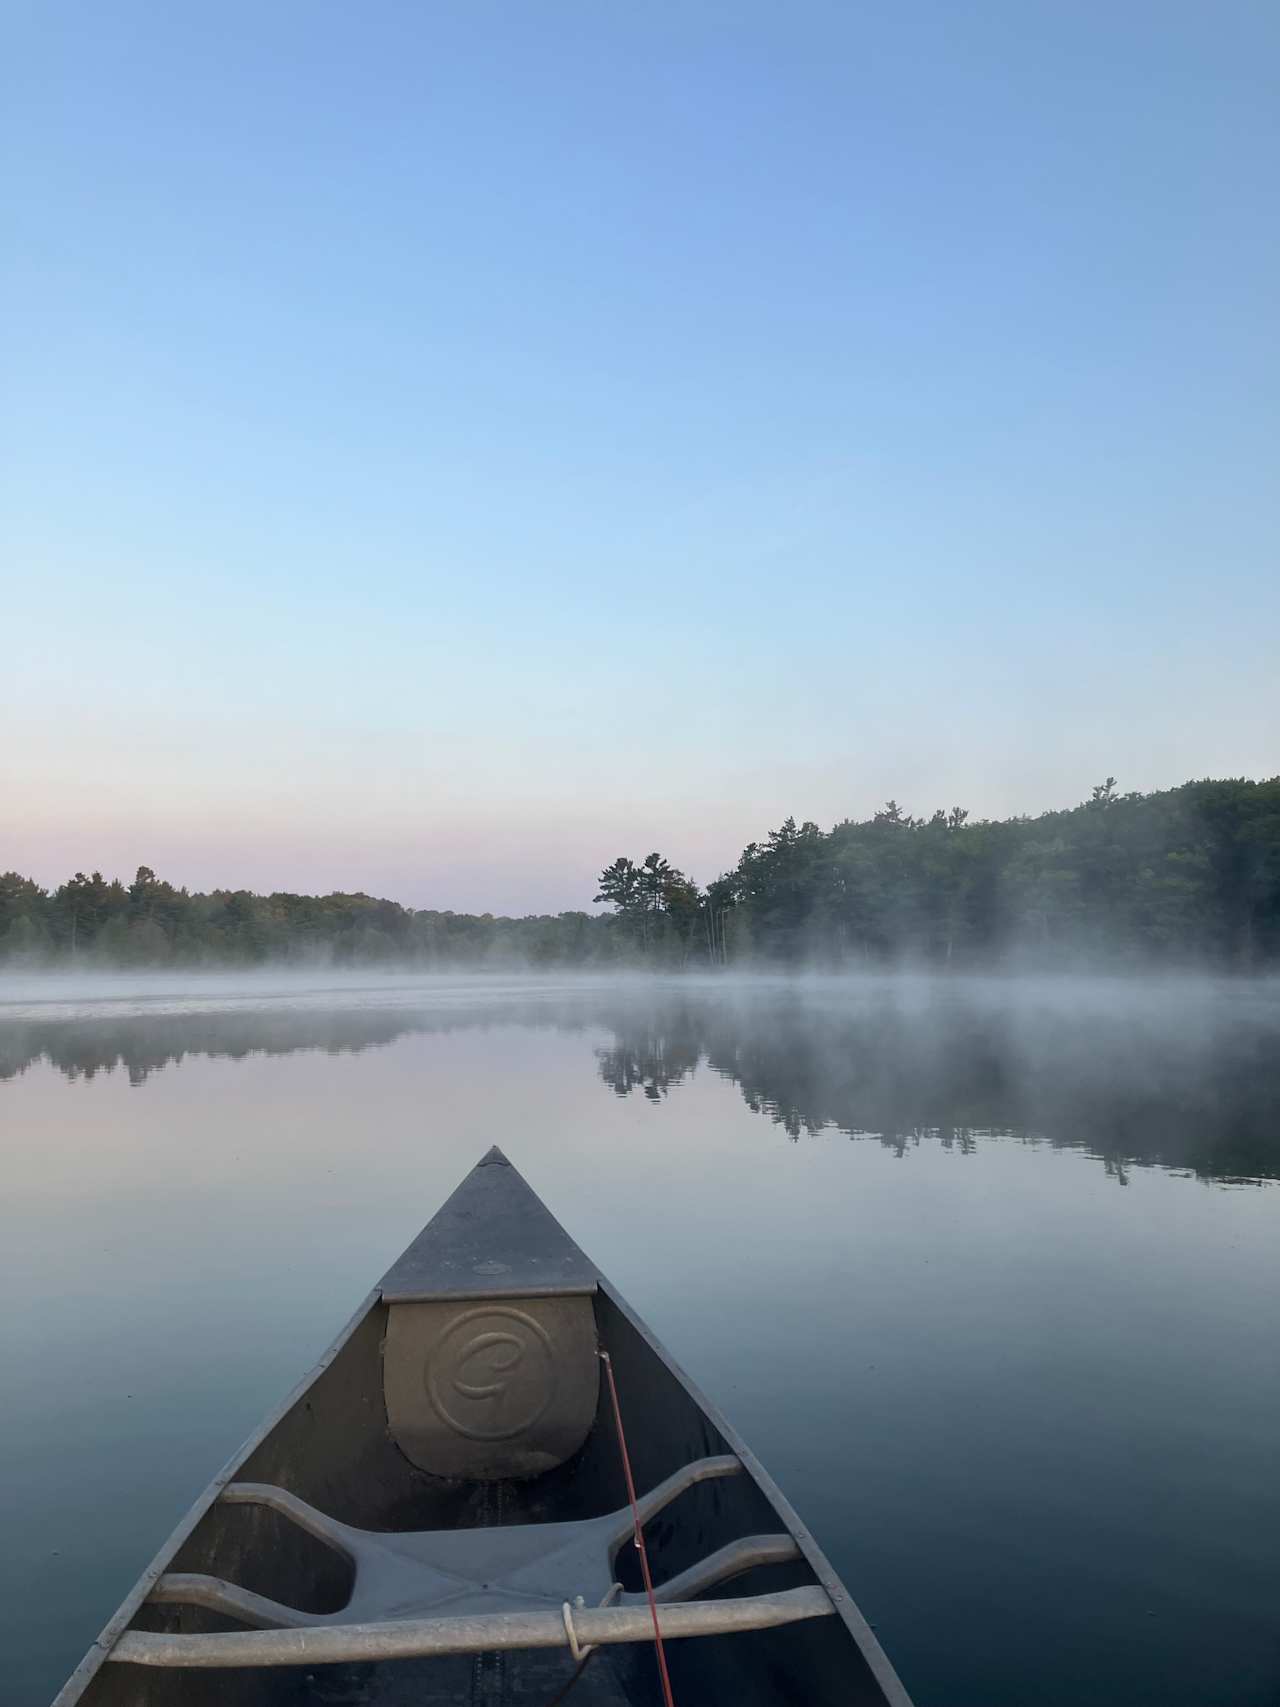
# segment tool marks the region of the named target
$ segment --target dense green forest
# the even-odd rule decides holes
[[[1010,959],[1032,964],[1193,962],[1246,971],[1280,962],[1280,782],[1208,779],[1154,794],[1120,794],[1110,777],[1080,806],[1031,818],[974,822],[962,807],[915,818],[892,801],[867,821],[844,821],[827,830],[791,819],[745,849],[736,867],[701,889],[656,852],[637,862],[622,856],[602,871],[594,904],[607,910],[514,918],[409,908],[362,894],[188,893],[141,866],[130,884],[80,872],[52,891],[12,871],[0,876],[0,961],[9,966],[49,964],[408,964],[420,967],[523,965],[586,968],[637,964],[662,968],[762,964],[980,966]]]

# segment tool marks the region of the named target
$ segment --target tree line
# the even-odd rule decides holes
[[[665,968],[763,964],[981,966],[1012,959],[1030,964],[1193,962],[1246,971],[1280,962],[1280,778],[1196,781],[1157,794],[1120,793],[1110,777],[1082,805],[1033,817],[976,821],[960,806],[916,818],[892,800],[867,820],[844,820],[828,830],[789,818],[703,889],[656,851],[637,861],[621,856],[601,872],[594,905],[604,909],[515,918],[410,908],[360,893],[319,896],[224,890],[191,894],[141,866],[130,884],[80,872],[51,891],[14,871],[0,875],[0,964],[296,964],[453,966],[524,965],[584,968],[635,965]]]

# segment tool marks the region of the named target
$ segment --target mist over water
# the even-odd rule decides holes
[[[816,1530],[922,1707],[1150,1703],[1274,1707],[1280,1683],[1280,985],[1212,979],[341,977],[284,973],[9,977],[0,984],[0,1090],[7,1186],[0,1212],[3,1365],[12,1379],[0,1420],[0,1623],[17,1707],[45,1702],[208,1475],[304,1368],[484,1148],[495,1140],[733,1418]]]
[[[43,1060],[72,1079],[118,1068],[134,1083],[189,1055],[240,1057],[311,1050],[360,1052],[410,1036],[508,1024],[572,1032],[606,1028],[613,1038],[595,1049],[600,1077],[618,1094],[664,1098],[702,1069],[738,1084],[748,1106],[796,1138],[834,1132],[902,1147],[933,1139],[966,1147],[988,1133],[1085,1149],[1106,1159],[1121,1178],[1127,1164],[1185,1167],[1212,1179],[1280,1177],[1280,980],[1017,977],[556,977],[311,975],[284,970],[249,974],[30,975],[0,983],[0,1080]]]

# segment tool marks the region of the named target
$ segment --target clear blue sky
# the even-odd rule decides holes
[[[1266,3],[650,4],[51,3],[4,8],[3,617],[1,862],[54,882],[79,865],[129,873],[141,860],[192,886],[363,888],[423,905],[518,910],[588,904],[602,863],[655,847],[705,881],[781,818],[864,816],[890,793],[915,811],[959,803],[991,816],[1075,802],[1109,772],[1127,789],[1280,769],[1280,7]]]

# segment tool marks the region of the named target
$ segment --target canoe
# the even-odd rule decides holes
[[[782,1704],[910,1707],[909,1698],[870,1628],[804,1525],[749,1451],[495,1147],[484,1157],[376,1287],[313,1370],[211,1484],[157,1555],[56,1699],[54,1707],[464,1707],[637,1707]]]

